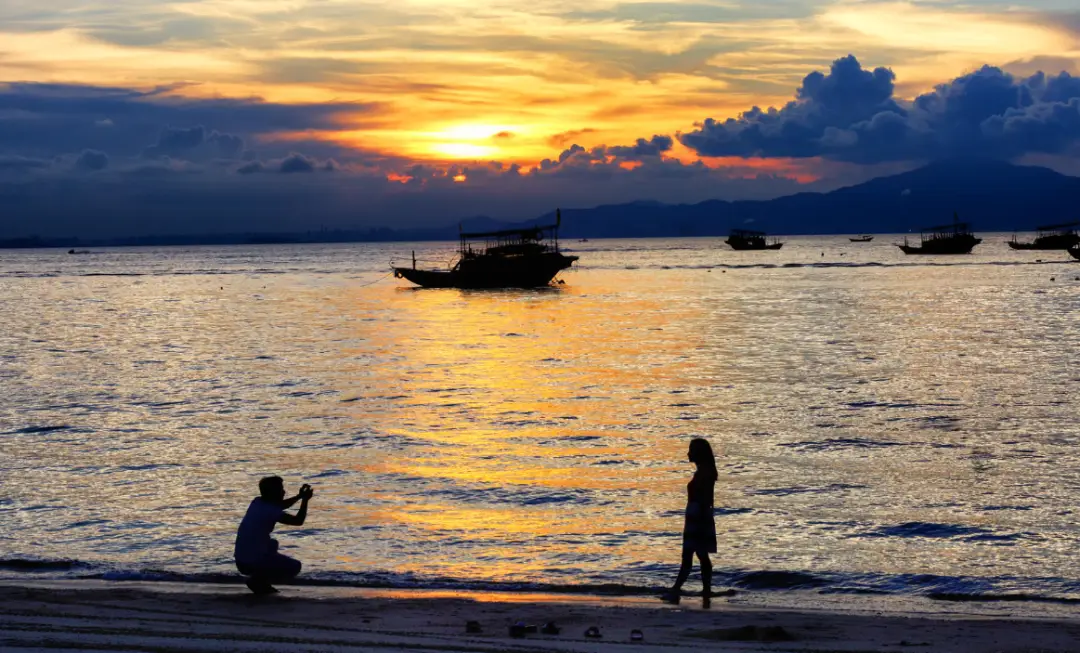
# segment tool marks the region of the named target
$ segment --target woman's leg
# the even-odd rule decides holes
[[[704,608],[710,608],[711,602],[712,567],[708,552],[700,550],[697,554],[701,570],[703,590],[702,595]]]
[[[673,595],[677,595],[688,578],[692,568],[693,557],[694,553],[692,549],[684,548],[682,552],[682,557],[681,566],[675,583],[670,593]]]

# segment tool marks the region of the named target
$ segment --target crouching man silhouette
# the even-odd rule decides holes
[[[235,562],[240,573],[249,577],[245,584],[256,594],[272,594],[277,592],[272,583],[290,580],[299,574],[302,566],[300,561],[278,553],[278,542],[270,537],[275,525],[279,523],[299,527],[305,523],[309,501],[313,495],[312,487],[304,483],[297,496],[286,499],[282,477],[264,477],[259,483],[260,495],[251,502],[238,529],[235,545]],[[295,515],[284,512],[298,501],[302,502],[298,511]]]

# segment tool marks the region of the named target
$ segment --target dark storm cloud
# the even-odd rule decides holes
[[[192,159],[199,159],[217,157],[231,159],[239,157],[244,147],[244,139],[238,135],[221,133],[216,131],[208,132],[203,125],[184,128],[166,127],[160,134],[157,143],[144,150],[143,155],[148,158],[164,156]]]
[[[323,172],[331,172],[339,169],[340,165],[333,158],[321,162],[304,154],[293,152],[282,159],[266,161],[253,160],[235,169],[235,173],[242,175],[249,175],[258,173],[273,172],[284,174]]]
[[[631,146],[614,146],[606,149],[607,153],[617,157],[634,158],[653,156],[659,156],[672,148],[674,142],[672,137],[664,135],[654,135],[651,139],[647,140],[642,138],[637,139],[636,143]]]
[[[286,174],[293,173],[309,173],[315,171],[316,165],[311,159],[301,154],[293,153],[282,161],[279,167],[279,171]]]
[[[1080,78],[1063,73],[1053,77],[1048,77],[1042,72],[1038,72],[1026,80],[1027,84],[1043,103],[1051,103],[1067,102],[1074,98],[1080,97]]]
[[[333,103],[290,105],[265,102],[258,99],[202,99],[182,98],[171,94],[177,87],[166,86],[150,91],[70,85],[18,83],[0,86],[0,153],[45,158],[83,149],[94,149],[112,156],[139,156],[148,148],[158,147],[154,155],[175,154],[198,139],[202,130],[200,146],[211,140],[213,145],[234,156],[243,148],[240,139],[250,141],[259,135],[281,132],[335,130],[337,116],[373,112],[375,106],[350,103]]]
[[[625,171],[621,164],[630,163],[637,165],[648,163],[653,164],[658,162],[661,155],[670,150],[674,142],[671,136],[655,135],[650,139],[639,138],[633,145],[599,146],[588,148],[575,144],[562,151],[557,159],[544,159],[535,170],[542,172],[569,171],[577,169],[586,174],[597,173],[605,175]],[[680,162],[670,161],[674,165],[683,166]]]
[[[906,104],[893,97],[895,75],[886,68],[865,71],[852,55],[835,61],[828,74],[810,73],[796,92],[796,99],[779,109],[753,108],[736,119],[721,121],[707,119],[691,132],[679,135],[679,141],[702,156],[826,157],[838,160],[868,163],[897,160],[938,158],[957,154],[1011,157],[1033,152],[1061,152],[1080,140],[1080,115],[1073,100],[1080,97],[1080,79],[1063,72],[1052,77],[1041,72],[1022,80],[990,65],[957,78]]]
[[[103,170],[109,166],[109,157],[105,153],[94,150],[85,150],[80,154],[76,160],[76,167],[81,170],[90,171],[98,171]]]

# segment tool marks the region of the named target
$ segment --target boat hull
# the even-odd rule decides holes
[[[742,251],[769,250],[780,250],[784,243],[773,243],[761,245],[756,245],[740,243],[734,243],[730,241],[725,241],[733,250]]]
[[[855,243],[867,242],[871,242],[874,238],[849,238],[849,241]]]
[[[959,238],[941,239],[924,241],[921,246],[915,246],[904,244],[898,246],[906,255],[948,255],[969,254],[975,246],[982,242],[982,238],[969,237]]]
[[[955,255],[970,254],[977,243],[961,247],[949,248],[932,248],[904,245],[897,245],[905,254],[912,255]]]
[[[548,253],[537,256],[462,260],[453,270],[421,270],[403,267],[393,267],[395,276],[427,288],[489,289],[512,288],[533,288],[547,286],[559,272],[570,267],[579,258],[558,253]]]
[[[1080,245],[1080,238],[1046,238],[1048,239],[1037,240],[1033,242],[1026,242],[1008,241],[1009,247],[1015,250],[1066,250]]]

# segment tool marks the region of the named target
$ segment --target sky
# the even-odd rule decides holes
[[[1080,12],[1073,1],[1002,2],[805,0],[596,1],[454,0],[0,0],[0,237],[61,234],[82,236],[444,225],[473,214],[521,220],[561,207],[582,207],[639,200],[766,199],[804,190],[828,190],[959,154],[995,157],[1080,174]]]

